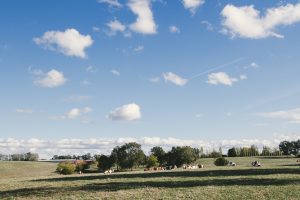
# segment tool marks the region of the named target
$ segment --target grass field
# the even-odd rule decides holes
[[[213,159],[200,159],[199,163],[204,164],[206,168],[195,170],[187,170],[179,169],[175,171],[153,172],[144,172],[118,173],[107,175],[96,173],[66,176],[55,174],[54,171],[56,167],[56,163],[34,162],[0,162],[0,199],[207,199],[205,200],[215,199],[300,199],[300,166],[296,164],[296,158],[278,158],[260,157],[258,158],[235,158],[229,159],[239,165],[235,167],[217,167],[213,165]],[[262,162],[263,166],[259,168],[251,167],[250,162],[254,160],[258,160]]]

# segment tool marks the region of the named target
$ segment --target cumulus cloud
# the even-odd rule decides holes
[[[292,133],[282,134],[284,133],[275,133],[272,137],[267,140],[263,139],[236,139],[226,140],[226,139],[215,141],[217,140],[211,140],[211,141],[195,139],[191,140],[168,137],[169,138],[152,137],[132,138],[128,137],[122,138],[101,138],[79,139],[66,139],[68,138],[57,140],[43,140],[35,138],[29,139],[27,140],[10,138],[4,139],[0,139],[0,152],[4,154],[19,153],[23,153],[29,151],[39,153],[41,158],[50,158],[54,155],[65,155],[69,154],[74,155],[81,155],[86,153],[97,154],[110,154],[111,150],[116,146],[122,145],[129,142],[136,142],[142,145],[143,150],[147,152],[154,146],[161,146],[168,151],[173,146],[186,146],[186,145],[198,148],[203,146],[204,150],[211,151],[215,148],[221,147],[225,151],[233,146],[238,147],[242,147],[246,146],[249,147],[253,144],[257,145],[260,150],[264,146],[268,146],[273,148],[278,146],[281,141],[286,140],[290,141],[300,139],[300,134]]]
[[[17,114],[18,113],[25,114],[32,114],[33,112],[33,110],[29,109],[25,109],[20,108],[16,109]]]
[[[180,30],[177,26],[173,25],[169,27],[169,31],[172,33],[180,33]]]
[[[166,82],[170,82],[174,84],[179,86],[183,86],[187,84],[188,80],[181,77],[171,72],[165,72],[167,73],[163,73],[163,77]]]
[[[151,0],[129,0],[129,1],[128,5],[132,12],[137,15],[137,18],[135,22],[129,26],[130,29],[138,33],[147,34],[156,34],[157,32],[157,26],[154,20],[153,14],[151,8]]]
[[[42,87],[52,88],[61,86],[65,84],[67,80],[64,76],[63,72],[60,72],[54,69],[53,69],[46,73],[46,74],[41,71],[40,72],[40,73],[35,75],[39,77],[34,81],[34,84],[39,86]]]
[[[119,8],[123,6],[118,2],[120,1],[116,0],[97,0],[98,3],[105,3],[109,5],[111,7]]]
[[[142,117],[141,110],[139,105],[134,103],[129,104],[125,105],[124,105],[115,109],[116,110],[111,111],[109,115],[107,117],[110,119],[114,120],[118,120],[131,121],[140,119]]]
[[[222,85],[232,86],[236,81],[237,83],[238,79],[230,77],[229,75],[224,72],[218,72],[216,73],[212,73],[208,75],[208,78],[207,83],[215,85],[224,84]]]
[[[266,118],[270,118],[281,119],[286,120],[292,123],[300,123],[300,108],[294,108],[296,109],[286,110],[282,110],[273,112],[269,112],[259,113],[258,115]]]
[[[121,22],[116,19],[115,19],[111,21],[106,24],[109,29],[108,35],[113,36],[117,34],[119,32],[123,33],[126,29],[126,26],[121,23]]]
[[[282,6],[267,9],[264,15],[261,15],[259,11],[255,9],[253,5],[247,6],[238,7],[230,4],[225,6],[220,15],[223,17],[223,23],[222,21],[223,28],[222,32],[229,35],[233,38],[236,37],[256,39],[271,37],[283,38],[284,36],[280,34],[275,32],[276,28],[282,25],[286,26],[291,25],[300,21],[300,3],[294,4],[289,4]]]
[[[185,9],[188,9],[191,13],[192,14],[194,15],[199,7],[205,3],[205,0],[182,0],[183,6],[184,4]]]
[[[68,56],[73,56],[81,58],[86,58],[86,56],[85,49],[89,47],[93,44],[93,41],[90,35],[84,35],[80,34],[77,30],[72,28],[73,29],[66,29],[64,32],[60,31],[49,31],[45,32],[43,36],[41,37],[34,38],[33,41],[38,45],[40,45],[48,49],[60,52]]]

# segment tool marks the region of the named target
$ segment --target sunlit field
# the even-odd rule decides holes
[[[228,160],[238,163],[236,167],[217,167],[213,165],[213,159],[199,159],[198,163],[204,164],[205,168],[194,170],[187,170],[181,169],[157,172],[145,172],[141,169],[133,172],[116,173],[105,175],[94,170],[80,175],[59,175],[55,173],[56,163],[38,162],[0,162],[0,199],[300,199],[300,166],[298,166],[295,158],[246,157],[248,158],[233,158]],[[263,167],[252,167],[250,162],[258,159],[262,163]]]

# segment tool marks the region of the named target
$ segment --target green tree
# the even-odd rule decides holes
[[[172,148],[167,154],[167,161],[168,165],[175,165],[179,167],[183,165],[184,164],[189,164],[196,160],[199,156],[198,152],[194,149],[188,146],[183,146],[185,147],[172,147]]]
[[[147,160],[147,166],[148,168],[155,167],[159,166],[158,158],[154,155],[153,154],[149,156]]]
[[[100,170],[105,171],[112,168],[113,164],[114,164],[114,160],[112,156],[100,155],[97,159],[98,164],[97,165]]]
[[[227,152],[228,156],[229,157],[237,157],[237,155],[236,148],[232,147],[233,148],[228,149],[228,154]]]
[[[263,146],[262,152],[261,155],[264,156],[269,156],[273,155],[271,148],[266,146]]]
[[[222,156],[222,154],[214,149],[213,150],[211,153],[209,153],[208,157],[213,158],[223,157]]]
[[[166,153],[162,147],[156,146],[154,147],[150,150],[150,153],[156,157],[157,157],[158,161],[160,166],[164,165],[166,162]]]
[[[141,165],[145,163],[145,155],[141,148],[141,145],[137,143],[133,142],[131,143],[127,143],[123,145],[120,147],[118,146],[114,148],[111,154],[112,159],[117,163],[118,167],[120,167],[123,169],[131,169],[134,167]]]
[[[293,150],[293,143],[288,141],[282,141],[279,145],[280,152],[281,150],[284,156],[285,155],[287,156],[292,154]]]
[[[300,140],[296,140],[298,141],[292,141],[292,145],[293,143],[292,148],[291,154],[294,154],[292,155],[297,156],[299,154],[300,150]]]

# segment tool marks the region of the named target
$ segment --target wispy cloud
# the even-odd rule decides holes
[[[51,119],[58,120],[75,119],[85,114],[92,112],[92,109],[89,107],[85,107],[83,108],[73,108],[68,112],[64,115],[59,116],[51,117]]]
[[[187,84],[188,80],[179,76],[180,75],[175,74],[172,72],[165,72],[167,73],[163,73],[163,77],[166,82],[169,82],[179,86],[183,86]]]
[[[268,118],[281,119],[289,121],[287,122],[296,123],[300,123],[300,108],[294,108],[296,109],[287,110],[283,110],[271,112],[267,112],[259,113],[258,115],[262,117]]]
[[[169,27],[169,31],[172,33],[180,33],[180,30],[177,26],[173,25]]]
[[[69,96],[63,99],[63,101],[68,102],[81,102],[86,101],[91,99],[91,97],[86,95],[73,95]]]
[[[110,71],[112,72],[111,73],[116,76],[120,76],[121,75],[120,72],[114,69]]]
[[[208,31],[214,31],[214,29],[213,25],[209,22],[205,20],[201,21],[201,24],[205,26]]]
[[[91,65],[86,68],[86,72],[93,73],[94,73],[98,72],[98,68],[95,67]]]
[[[109,5],[110,7],[121,8],[122,6],[119,2],[118,0],[97,0],[98,3],[105,3]]]
[[[27,114],[31,114],[34,112],[32,111],[34,110],[30,109],[19,108],[15,110],[16,113]]]
[[[142,52],[144,50],[144,46],[140,45],[136,47],[132,50],[135,52]]]

